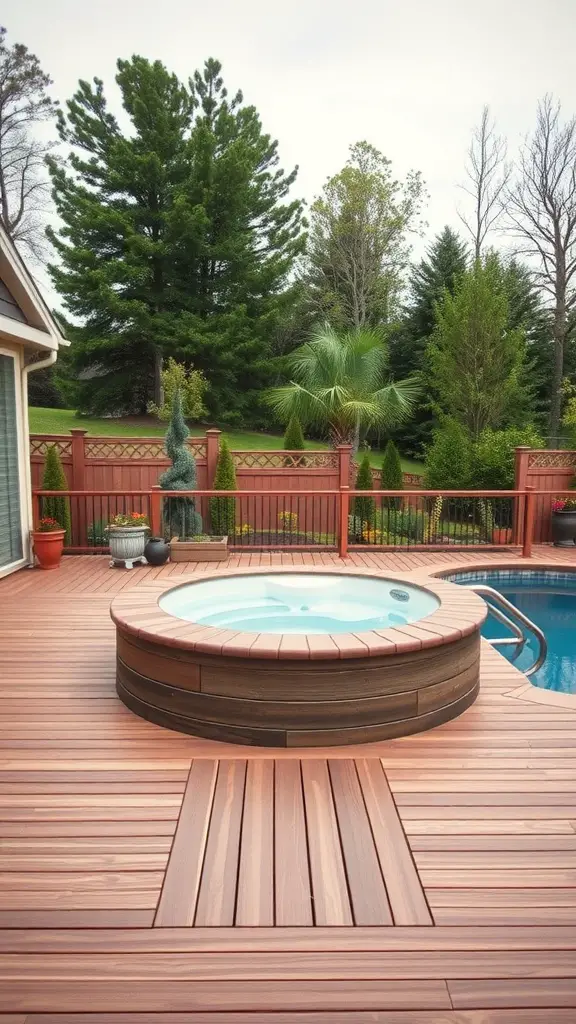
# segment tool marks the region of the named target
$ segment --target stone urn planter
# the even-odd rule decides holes
[[[122,565],[127,569],[132,569],[135,563],[146,564],[144,553],[147,535],[149,528],[146,516],[140,513],[120,513],[112,519],[107,528],[111,559],[109,566]]]
[[[172,538],[170,545],[170,556],[172,561],[186,562],[225,560],[228,555],[228,536],[219,536],[197,535],[199,536],[183,539],[176,537]]]
[[[551,522],[553,542],[555,546],[563,546],[573,547],[576,540],[576,499],[567,498],[569,499],[559,499],[554,502],[552,508],[552,518]]]
[[[40,568],[47,570],[56,569],[60,566],[66,532],[55,519],[45,518],[40,521],[37,529],[32,531],[32,539],[34,554]]]

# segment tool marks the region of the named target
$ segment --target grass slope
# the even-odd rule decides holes
[[[90,434],[102,436],[142,436],[146,437],[163,436],[166,431],[166,425],[151,417],[132,417],[116,419],[104,418],[77,417],[74,411],[70,410],[29,407],[29,424],[31,433],[44,434],[68,434],[71,429],[79,428],[87,430]],[[284,436],[252,431],[225,430],[232,450],[277,450],[282,448]],[[410,473],[422,473],[423,467],[421,463],[402,458],[403,471]],[[370,455],[371,465],[380,468],[384,451],[373,450]],[[316,450],[329,448],[327,444],[314,440],[305,440],[306,448]],[[192,436],[204,436],[205,426],[198,424],[189,426]]]

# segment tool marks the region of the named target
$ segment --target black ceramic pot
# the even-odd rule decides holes
[[[552,535],[555,546],[573,546],[576,539],[576,510],[570,511],[556,511],[552,513]]]
[[[148,563],[155,566],[163,565],[167,562],[170,552],[170,547],[169,543],[158,537],[151,537],[146,544],[144,551],[144,555]]]

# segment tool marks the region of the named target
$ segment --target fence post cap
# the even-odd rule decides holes
[[[206,434],[217,435],[221,434],[223,432],[218,428],[207,428],[205,432]]]
[[[83,428],[71,428],[70,432],[72,435],[79,436],[84,436],[88,434],[87,430]]]

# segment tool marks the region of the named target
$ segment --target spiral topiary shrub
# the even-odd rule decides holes
[[[176,391],[173,398],[171,419],[165,439],[165,449],[173,465],[161,475],[159,482],[161,488],[168,491],[192,491],[197,489],[197,476],[195,460],[186,443],[189,433],[184,419],[180,392]],[[182,539],[203,533],[202,518],[196,508],[195,499],[183,496],[166,498],[164,505],[164,515],[165,529],[170,537],[178,536]]]
[[[235,530],[236,508],[236,499],[232,497],[210,498],[209,507],[212,530],[215,535],[233,536]],[[236,490],[236,478],[233,458],[226,438],[222,437],[220,441],[220,446],[213,486],[213,490]]]

